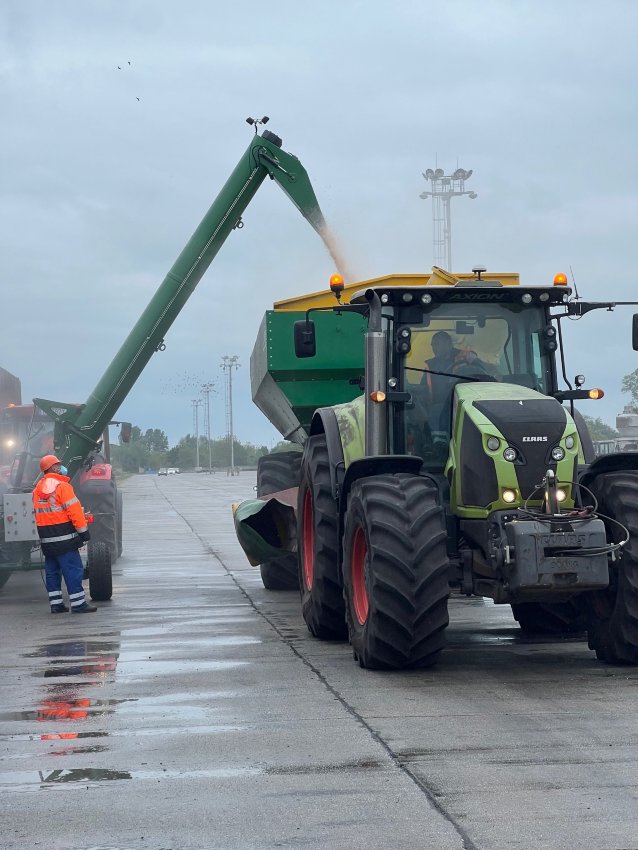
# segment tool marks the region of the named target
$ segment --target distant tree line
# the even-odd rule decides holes
[[[199,465],[197,461],[197,442],[194,435],[189,434],[179,440],[177,444],[170,449],[167,435],[160,429],[148,429],[143,433],[139,427],[133,426],[130,443],[126,444],[120,443],[111,447],[112,462],[122,470],[128,472],[165,467],[175,467],[181,470],[193,470],[198,466],[208,470],[209,464],[214,468],[225,468],[230,466],[231,459],[230,444],[227,438],[214,439],[209,442],[205,436],[199,436]],[[243,443],[235,438],[234,443],[234,462],[236,466],[256,466],[259,458],[271,452],[266,445],[257,446],[251,443]],[[285,441],[281,441],[271,449],[275,452],[294,449],[293,445]]]

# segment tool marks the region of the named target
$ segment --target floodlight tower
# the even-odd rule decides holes
[[[477,192],[466,190],[465,183],[474,171],[458,168],[451,175],[446,175],[442,167],[434,170],[430,168],[422,174],[426,180],[430,182],[431,186],[430,190],[421,193],[419,197],[423,200],[432,197],[433,241],[434,264],[448,271],[452,271],[452,247],[450,202],[453,197],[466,195],[473,199],[477,198]]]
[[[226,418],[227,434],[230,444],[230,463],[231,473],[234,473],[234,445],[233,418],[232,379],[232,371],[240,367],[238,355],[224,355],[222,359],[221,367],[224,373],[225,383]]]
[[[212,470],[212,460],[211,437],[210,420],[211,422],[210,405],[210,392],[216,392],[214,382],[207,382],[202,385],[201,389],[204,400],[204,410],[206,429],[206,434],[208,445],[209,474]]]
[[[193,425],[195,434],[196,446],[196,468],[200,468],[199,451],[199,408],[204,402],[200,399],[192,399],[193,413]]]

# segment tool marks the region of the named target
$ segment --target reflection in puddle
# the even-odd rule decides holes
[[[74,787],[79,784],[89,787],[99,782],[124,780],[159,781],[170,779],[184,779],[188,780],[207,779],[230,779],[240,777],[263,775],[265,771],[261,768],[245,767],[229,767],[206,770],[163,770],[119,771],[93,768],[60,770],[48,772],[28,772],[0,773],[0,790],[7,791],[49,790],[61,785]]]
[[[55,643],[51,643],[43,645],[33,652],[27,653],[21,656],[27,658],[37,658],[41,657],[50,658],[61,658],[76,657],[81,654],[85,654],[91,656],[99,656],[104,654],[117,656],[119,652],[120,646],[119,642],[105,642],[97,640],[87,640],[85,641],[67,641]]]
[[[36,711],[12,712],[0,713],[0,722],[14,721],[81,720],[103,716],[114,713],[111,707],[127,702],[134,702],[134,699],[93,700],[86,698],[73,698],[67,694],[62,694],[55,698],[43,699]]]
[[[135,737],[164,736],[172,736],[182,734],[196,735],[201,734],[209,735],[243,731],[247,726],[240,724],[219,724],[215,725],[174,727],[159,727],[143,729],[136,729],[134,733]],[[89,731],[74,733],[61,733],[57,734],[49,733],[46,740],[63,739],[65,735],[70,735],[79,739],[84,738],[107,737],[115,738],[120,737],[125,737],[129,738],[132,734],[130,730],[119,730],[117,731]],[[0,735],[0,741],[38,741],[43,740],[44,736],[26,733],[10,735]]]
[[[109,749],[106,746],[96,745],[95,746],[79,747],[68,747],[61,749],[48,751],[45,755],[52,756],[60,756],[95,753],[105,752]]]

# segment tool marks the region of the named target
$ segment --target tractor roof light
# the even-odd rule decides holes
[[[599,388],[595,388],[588,391],[588,397],[593,400],[597,400],[604,397],[604,391]]]
[[[530,293],[526,293],[524,294],[523,294],[521,299],[522,303],[527,304],[531,303],[532,301],[532,296]]]
[[[432,301],[432,295],[428,293],[423,293],[425,294],[422,294],[420,299],[422,303],[422,304],[427,305],[431,303]]]
[[[563,273],[559,273],[554,276],[553,283],[554,286],[566,286],[568,283],[567,276]]]
[[[343,291],[345,286],[343,278],[340,274],[333,274],[330,278],[329,284],[331,290],[337,299],[340,300],[341,294]]]

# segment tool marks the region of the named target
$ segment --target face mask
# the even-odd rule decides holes
[[[68,470],[65,466],[61,465],[60,467],[59,474],[64,475],[68,475]]]

